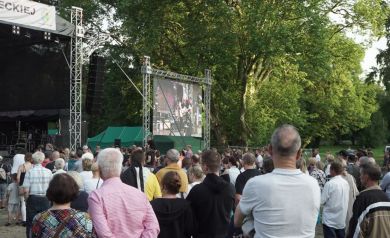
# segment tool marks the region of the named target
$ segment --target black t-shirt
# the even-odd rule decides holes
[[[50,169],[48,170],[52,171],[54,170],[54,166],[55,162],[53,161],[51,162],[50,162],[47,164],[45,168]]]
[[[242,195],[243,190],[245,186],[245,185],[249,179],[256,176],[261,175],[261,173],[259,170],[255,169],[248,169],[243,172],[244,173],[239,174],[236,180],[235,186],[236,192],[236,194],[238,194]]]
[[[88,193],[84,191],[80,191],[76,199],[71,202],[71,208],[84,212],[88,212],[88,202],[87,202],[89,195]]]

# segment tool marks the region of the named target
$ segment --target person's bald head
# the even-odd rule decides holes
[[[51,161],[55,161],[60,158],[60,154],[59,151],[53,151],[50,158]]]
[[[294,126],[286,124],[279,127],[275,130],[271,138],[271,142],[272,150],[273,155],[283,157],[290,157],[294,156],[295,157],[301,146],[301,138],[298,132]]]

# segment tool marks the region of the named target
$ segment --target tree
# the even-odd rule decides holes
[[[102,14],[111,14],[113,19],[119,23],[111,22],[108,27],[113,37],[121,42],[122,50],[129,52],[136,56],[150,55],[154,67],[199,76],[203,75],[204,69],[209,68],[213,73],[212,107],[211,118],[213,135],[217,144],[264,144],[275,126],[287,122],[297,125],[301,130],[306,143],[328,137],[337,132],[343,134],[366,126],[376,105],[371,96],[370,92],[358,79],[363,49],[347,37],[345,31],[356,27],[364,31],[370,29],[372,34],[377,35],[381,33],[381,23],[386,12],[380,1],[324,0],[299,1],[287,0],[241,1],[233,0],[217,1],[195,0],[188,1],[156,0],[135,1],[123,0],[111,1],[92,1],[91,9],[98,8],[96,18],[100,19]],[[107,103],[113,111],[120,99],[106,97],[114,103]],[[339,15],[342,21],[336,22],[329,19],[329,15]],[[114,70],[109,72],[113,80],[118,80],[119,75]],[[364,103],[359,95],[364,95],[368,103]],[[134,119],[139,115],[129,111]],[[141,83],[140,78],[135,76],[136,82]]]

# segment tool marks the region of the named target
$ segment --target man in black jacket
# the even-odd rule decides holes
[[[220,155],[212,150],[208,150],[202,153],[201,162],[202,168],[206,175],[206,177],[202,183],[192,188],[186,199],[190,201],[196,219],[198,223],[198,228],[194,238],[223,238],[227,235],[229,226],[230,218],[234,203],[235,190],[233,185],[225,181],[219,177],[220,164],[221,160]]]
[[[361,165],[360,178],[362,184],[365,188],[365,190],[361,191],[359,195],[357,196],[355,201],[353,205],[353,214],[350,220],[349,225],[349,229],[346,237],[353,237],[359,218],[363,211],[370,205],[374,203],[381,202],[388,202],[390,201],[386,194],[384,193],[378,185],[378,181],[380,180],[381,175],[381,171],[379,166],[375,164],[371,163],[366,163]]]

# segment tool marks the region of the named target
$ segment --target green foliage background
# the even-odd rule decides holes
[[[384,105],[389,102],[382,85],[371,79],[365,81],[358,77],[362,71],[360,63],[364,56],[364,45],[357,43],[348,36],[347,32],[361,32],[373,39],[386,33],[385,23],[388,16],[387,2],[376,0],[309,0],[305,1],[287,0],[227,0],[223,1],[191,0],[180,1],[166,0],[119,0],[115,1],[101,0],[89,0],[83,1],[63,0],[60,6],[61,12],[65,17],[70,5],[84,8],[86,25],[99,30],[105,25],[116,43],[106,43],[105,50],[109,55],[105,83],[103,114],[90,116],[90,136],[110,125],[141,125],[141,98],[112,60],[119,60],[121,65],[127,64],[119,55],[133,55],[135,59],[135,70],[126,69],[139,88],[143,86],[139,71],[140,59],[144,54],[150,56],[154,67],[202,77],[206,68],[212,70],[213,78],[211,114],[213,145],[265,145],[275,127],[284,123],[291,123],[299,129],[306,145],[317,146],[324,140],[334,142],[347,138],[364,145],[383,143],[387,136],[387,125],[379,121],[388,120]]]

